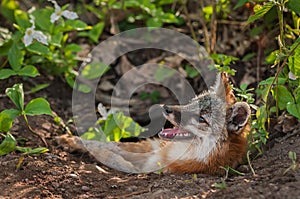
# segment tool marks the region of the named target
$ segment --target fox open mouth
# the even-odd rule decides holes
[[[167,140],[174,140],[172,139],[185,140],[191,139],[195,136],[194,135],[183,129],[176,127],[172,128],[162,129],[160,133],[158,134],[160,138]]]

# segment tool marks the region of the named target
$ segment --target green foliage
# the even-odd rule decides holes
[[[154,91],[150,93],[149,93],[142,91],[140,95],[140,99],[144,100],[149,99],[150,99],[152,103],[157,103],[159,100],[160,96],[160,92],[158,91]]]
[[[186,72],[188,77],[190,78],[194,78],[199,75],[199,71],[193,67],[188,65],[187,64],[184,68]]]
[[[12,152],[16,150],[17,151],[21,152],[21,153],[30,155],[37,154],[41,154],[46,152],[49,151],[48,149],[44,147],[40,147],[33,149],[32,149],[29,147],[23,147],[17,146],[17,142],[15,138],[9,133],[7,133],[3,141],[1,142],[0,147],[0,156],[3,155],[5,155]]]
[[[110,113],[109,111],[108,114],[102,105],[101,106],[99,112],[103,117],[98,119],[97,123],[98,127],[92,127],[85,133],[81,136],[84,139],[90,140],[107,141],[118,141],[122,138],[137,137],[140,133],[145,131],[146,129],[143,128],[130,117],[126,116],[121,112],[114,112]],[[99,105],[98,108],[99,110]]]
[[[300,76],[300,51],[299,44],[300,40],[299,23],[299,17],[296,15],[299,14],[299,3],[295,1],[291,0],[289,1],[258,1],[254,7],[254,14],[248,18],[247,22],[251,23],[259,19],[263,18],[269,22],[273,20],[278,20],[279,28],[278,38],[279,48],[272,51],[266,59],[266,63],[270,64],[274,67],[277,67],[276,75],[260,82],[256,91],[258,97],[262,97],[263,103],[259,108],[258,106],[255,116],[256,116],[252,121],[252,139],[250,145],[255,147],[260,150],[262,144],[265,144],[268,138],[268,130],[270,126],[270,116],[275,113],[278,115],[280,111],[285,110],[290,114],[300,119],[299,91],[300,87],[299,74]],[[294,24],[289,24],[283,16],[283,12],[287,11],[286,15],[290,15],[293,20]],[[239,7],[249,1],[240,0],[236,6]],[[275,27],[275,23],[269,23],[267,28]],[[255,35],[259,34],[264,27],[260,26],[258,31]],[[277,11],[277,16],[270,13],[275,10]]]
[[[214,187],[220,189],[226,189],[227,187],[227,185],[224,179],[221,179],[223,180],[219,183],[217,183],[217,182],[212,185]]]
[[[0,155],[5,155],[15,150],[16,145],[16,141],[14,137],[9,133],[7,133],[5,137],[5,138],[0,145]]]
[[[128,0],[123,2],[117,1],[113,1],[113,2],[110,6],[111,8],[118,9],[132,9],[137,8],[141,10],[142,12],[138,14],[133,14],[128,16],[127,21],[129,23],[133,23],[139,20],[144,20],[146,23],[147,27],[161,27],[165,23],[173,23],[179,25],[183,23],[183,20],[171,12],[165,12],[162,6],[167,4],[171,4],[172,2],[155,1],[135,0]]]
[[[27,116],[28,115],[32,116],[44,114],[52,115],[52,114],[49,103],[43,98],[38,98],[31,100],[24,108],[24,95],[23,88],[22,84],[16,84],[12,87],[6,89],[6,94],[15,105],[18,109],[9,109],[3,110],[0,114],[0,132],[8,132],[12,125],[14,119],[18,116],[22,115],[24,118],[28,126]]]
[[[0,114],[0,132],[6,132],[5,138],[0,145],[0,155],[4,155],[16,150],[29,155],[43,153],[48,151],[48,149],[43,147],[33,149],[26,147],[20,147],[16,145],[17,143],[15,139],[9,132],[9,131],[13,124],[14,119],[19,116],[23,116],[24,119],[30,131],[34,132],[33,131],[28,122],[27,115],[32,116],[44,114],[51,115],[52,117],[52,112],[49,104],[44,98],[40,98],[32,99],[24,108],[24,93],[22,84],[16,84],[12,87],[6,89],[6,94],[15,105],[18,109],[9,109],[3,110]]]
[[[110,68],[110,66],[103,64],[105,63],[99,62],[94,62],[89,64],[88,64],[84,67],[79,76],[80,77],[82,77],[82,79],[91,80],[98,78],[104,75]],[[79,88],[77,89],[82,92],[87,93],[91,91],[91,88],[87,85],[83,83],[78,84],[80,85],[75,85],[75,88]]]
[[[230,1],[228,0],[219,0],[221,1],[216,1],[216,14],[220,15],[220,18],[226,18],[230,12],[230,6],[229,8]],[[208,5],[204,7],[203,6],[202,11],[203,11],[205,20],[210,21],[214,11],[213,5]]]
[[[236,100],[241,101],[246,101],[249,105],[250,103],[250,106],[254,107],[253,104],[255,101],[254,97],[253,96],[254,94],[249,92],[255,91],[254,90],[254,88],[249,88],[248,90],[248,86],[247,84],[243,84],[239,87],[241,88],[232,88],[237,92],[236,96],[239,98]]]
[[[74,80],[76,74],[74,70],[78,64],[78,58],[76,54],[82,48],[76,44],[68,44],[67,41],[71,31],[78,31],[78,32],[90,29],[92,28],[80,20],[71,18],[66,20],[61,17],[55,21],[51,21],[51,16],[55,13],[54,8],[50,7],[25,12],[19,8],[15,1],[11,0],[2,1],[2,5],[1,7],[4,12],[6,17],[13,23],[16,29],[11,38],[6,40],[0,48],[1,55],[8,57],[8,61],[10,68],[6,68],[0,69],[0,79],[5,79],[15,75],[33,77],[39,76],[37,65],[53,75],[63,75],[67,78]],[[100,29],[95,33],[91,33],[91,37],[95,39],[99,33]],[[74,81],[66,81],[72,86],[73,86]],[[62,13],[65,8],[66,7],[62,7]],[[100,28],[99,24],[97,27]]]
[[[247,21],[249,23],[250,23],[258,19],[262,18],[265,14],[271,10],[272,7],[273,9],[274,4],[272,2],[268,2],[263,5],[257,4],[256,4],[254,8],[254,12],[255,14],[249,17]]]
[[[236,71],[235,70],[230,68],[230,64],[233,63],[239,59],[237,57],[221,54],[212,54],[210,55],[213,60],[215,64],[213,65],[209,65],[210,69],[215,69],[215,68],[220,72],[225,72],[229,74],[230,75],[234,76]]]

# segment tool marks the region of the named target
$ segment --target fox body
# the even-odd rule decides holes
[[[100,162],[112,168],[129,173],[145,173],[157,171],[176,173],[191,173],[222,174],[226,171],[221,167],[228,166],[233,168],[240,164],[246,152],[247,140],[245,135],[249,129],[250,108],[248,104],[244,102],[236,102],[236,99],[232,91],[226,74],[222,73],[217,75],[217,80],[214,87],[191,100],[189,104],[181,106],[177,105],[173,106],[162,105],[163,113],[166,119],[170,121],[175,127],[171,129],[163,129],[159,134],[160,139],[150,139],[136,143],[106,142],[102,142],[90,140],[83,140],[78,137],[62,136],[57,138],[58,143],[66,146],[72,150],[78,150],[87,151]]]

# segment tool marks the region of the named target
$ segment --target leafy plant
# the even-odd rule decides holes
[[[184,68],[186,72],[188,77],[190,78],[194,78],[199,75],[199,71],[193,67],[188,65],[187,65],[185,66],[184,67]]]
[[[215,68],[220,72],[225,72],[229,74],[230,75],[234,76],[236,71],[235,70],[230,68],[230,64],[233,63],[239,59],[237,57],[221,54],[211,54],[210,56],[213,60],[215,64],[213,65],[209,65],[210,69],[215,69]]]
[[[4,140],[1,142],[0,147],[0,156],[3,155],[5,155],[15,150],[20,152],[24,154],[23,155],[27,154],[30,155],[37,154],[41,154],[46,152],[49,151],[48,149],[44,147],[40,147],[33,149],[29,147],[23,147],[17,146],[17,142],[13,136],[9,133],[8,132],[5,136]]]
[[[64,75],[68,83],[72,86],[77,73],[74,69],[78,66],[78,58],[76,53],[80,51],[81,47],[75,43],[70,44],[67,42],[71,31],[82,31],[92,28],[76,18],[78,18],[76,13],[66,10],[66,6],[60,7],[54,0],[50,0],[55,7],[48,7],[40,9],[32,9],[26,12],[20,9],[17,3],[12,0],[6,0],[1,2],[1,8],[4,15],[8,19],[14,24],[15,30],[10,39],[7,39],[0,48],[0,55],[8,57],[8,61],[10,68],[6,68],[0,69],[0,79],[5,79],[11,76],[16,75],[34,77],[40,74],[36,66],[38,66],[55,75]]]
[[[297,161],[297,157],[295,152],[290,151],[288,154],[289,159],[291,159],[292,163],[290,167],[285,170],[283,174],[285,174],[292,169],[293,170],[297,170],[299,167],[299,163]]]
[[[97,120],[98,127],[91,127],[87,132],[80,136],[84,139],[90,140],[107,141],[118,141],[122,138],[137,137],[140,133],[145,131],[146,129],[141,127],[138,123],[134,122],[132,118],[124,115],[122,112],[116,112],[111,110],[107,112],[106,110],[101,103],[98,106],[98,111],[103,116]]]
[[[29,124],[27,116],[34,116],[44,114],[51,115],[52,117],[52,114],[49,103],[43,98],[36,98],[28,102],[26,106],[24,106],[24,96],[23,85],[21,84],[16,84],[12,87],[6,89],[6,94],[15,105],[17,109],[9,109],[3,110],[0,114],[0,132],[8,132],[12,126],[14,119],[19,116],[22,116],[25,121],[27,126],[31,132],[41,137],[42,140],[47,147],[47,144],[45,140],[38,134],[33,130]]]
[[[222,181],[219,183],[217,183],[217,182],[212,185],[213,187],[221,189],[226,189],[227,187],[227,185],[224,179],[222,177]]]
[[[254,88],[248,88],[248,85],[247,84],[243,84],[239,86],[241,87],[239,88],[234,88],[236,87],[232,88],[238,93],[236,95],[238,96],[238,100],[241,101],[245,100],[245,101],[251,105],[252,103],[252,106],[255,101],[254,97],[253,96],[254,94],[249,92],[254,91]],[[254,108],[256,107],[251,106]]]
[[[273,65],[271,66],[277,68],[276,72],[274,76],[260,82],[256,91],[258,97],[262,98],[263,102],[261,106],[257,108],[256,115],[255,113],[256,118],[252,120],[252,143],[257,149],[261,150],[261,145],[266,143],[268,136],[268,130],[270,126],[270,118],[272,114],[276,114],[278,116],[280,111],[286,110],[290,114],[300,119],[300,111],[299,92],[300,86],[299,82],[300,68],[300,46],[299,48],[300,42],[299,19],[298,15],[300,14],[299,4],[294,1],[279,1],[255,1],[256,3],[254,7],[254,15],[250,16],[247,22],[250,23],[265,17],[266,21],[270,12],[278,14],[273,16],[272,20],[278,19],[279,28],[278,41],[279,48],[272,51],[266,59],[266,63]],[[283,16],[285,11],[287,11],[286,15],[290,15],[294,22],[293,24],[288,24]],[[236,7],[239,7],[249,1],[240,0]],[[260,26],[260,32],[262,29]]]

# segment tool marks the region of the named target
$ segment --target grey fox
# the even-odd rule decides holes
[[[57,138],[58,143],[67,147],[71,150],[76,150],[87,151],[100,162],[112,168],[129,173],[146,173],[156,171],[175,173],[194,173],[217,174],[222,174],[226,171],[221,167],[228,166],[233,168],[240,164],[246,152],[247,143],[246,134],[250,129],[249,120],[251,113],[249,105],[244,102],[237,102],[232,90],[226,73],[218,74],[215,86],[191,100],[189,104],[181,106],[177,105],[172,106],[162,105],[164,117],[174,125],[174,128],[164,129],[159,133],[160,139],[149,139],[135,143],[109,142],[101,142],[90,140],[83,140],[75,136],[64,135]]]

